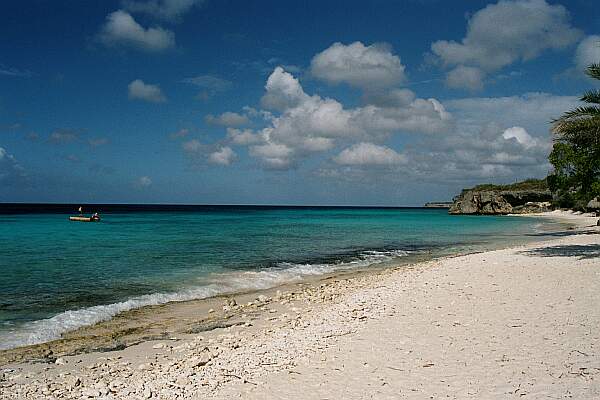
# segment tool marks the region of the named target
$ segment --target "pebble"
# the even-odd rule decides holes
[[[138,370],[150,370],[152,368],[152,364],[150,363],[143,363],[139,365],[138,366]]]
[[[93,398],[101,396],[101,392],[96,389],[89,388],[82,391],[82,396],[90,398],[90,397]]]
[[[67,388],[71,390],[81,384],[81,380],[79,377],[73,376],[69,376],[65,381]]]

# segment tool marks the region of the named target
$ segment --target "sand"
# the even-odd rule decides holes
[[[506,249],[441,259],[353,277],[331,279],[322,283],[269,294],[244,305],[218,304],[240,311],[232,326],[145,342],[117,351],[60,357],[52,363],[20,363],[4,366],[0,381],[0,398],[159,398],[163,399],[204,398],[285,399],[508,398],[559,398],[600,399],[600,233],[592,217],[567,215],[580,228],[555,235],[557,239]]]

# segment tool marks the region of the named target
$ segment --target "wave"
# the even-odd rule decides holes
[[[171,293],[157,293],[138,296],[121,302],[66,311],[47,319],[33,321],[19,327],[0,331],[0,350],[42,343],[61,338],[64,333],[111,319],[119,313],[147,306],[176,302],[203,299],[219,295],[237,293],[242,291],[268,289],[286,283],[298,281],[309,276],[322,275],[338,271],[360,268],[391,261],[397,258],[407,256],[411,252],[404,250],[365,250],[352,257],[323,263],[302,263],[280,262],[271,267],[250,271],[241,271],[213,274],[204,278],[204,285],[185,289]]]

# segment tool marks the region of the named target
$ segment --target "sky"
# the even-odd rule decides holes
[[[594,0],[550,1],[541,0],[461,1],[426,0],[398,1],[267,1],[200,0],[26,1],[1,3],[0,9],[0,202],[239,204],[419,206],[428,201],[448,201],[463,188],[480,183],[508,183],[527,178],[542,178],[552,169],[546,160],[552,145],[549,122],[577,104],[582,93],[596,84],[583,73],[587,64],[600,61],[600,15]]]

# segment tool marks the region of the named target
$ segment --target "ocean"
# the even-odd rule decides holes
[[[481,216],[450,216],[445,209],[397,208],[224,206],[146,206],[100,205],[86,207],[88,212],[99,211],[103,221],[96,223],[70,222],[67,217],[78,208],[72,205],[0,205],[0,350],[57,339],[64,332],[109,319],[120,312],[149,305],[203,298],[225,293],[267,288],[311,276],[363,268],[380,268],[419,256],[449,254],[480,249],[501,243],[517,242],[539,235],[540,222],[533,218]]]

